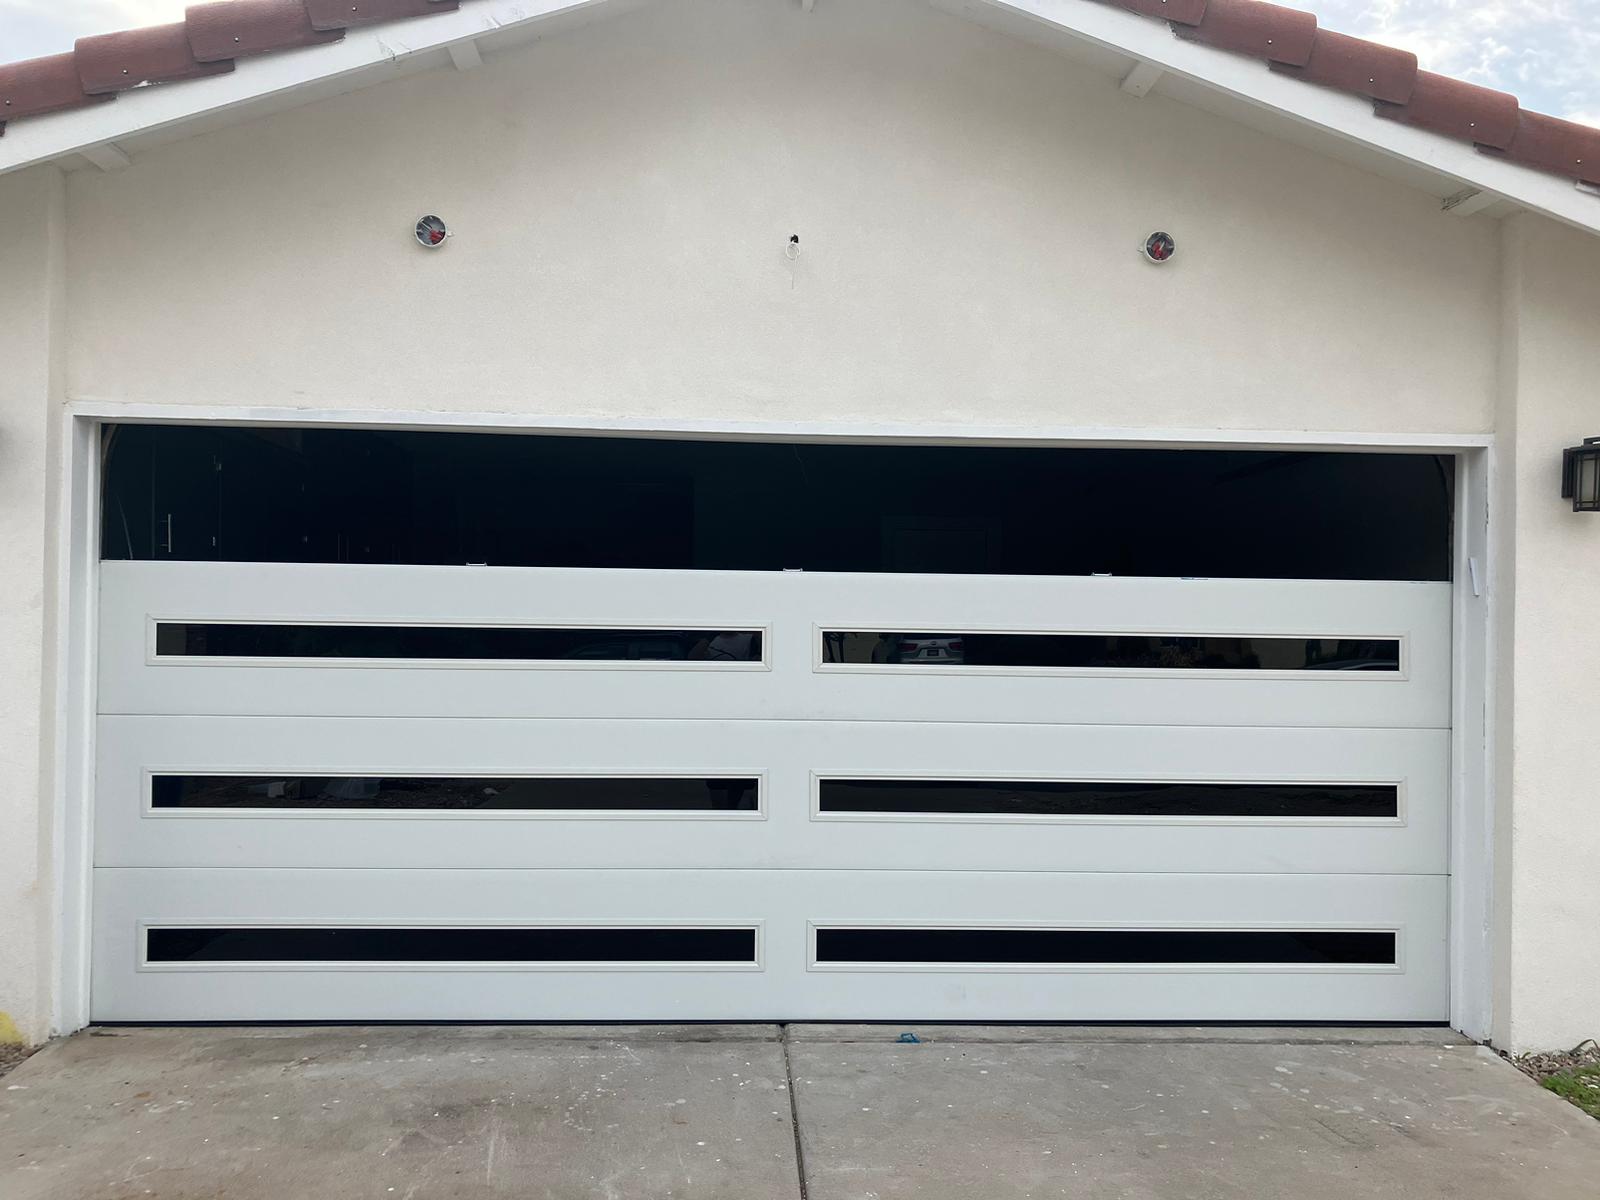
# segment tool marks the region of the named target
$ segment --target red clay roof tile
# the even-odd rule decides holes
[[[1503,152],[1491,152],[1528,166],[1568,176],[1585,183],[1600,185],[1600,129],[1533,112],[1521,111],[1515,136]]]
[[[304,0],[313,27],[319,30],[356,26],[369,23],[402,19],[458,9],[458,0]]]
[[[0,66],[0,116],[9,121],[75,107],[110,98],[90,95],[84,91],[73,51]]]
[[[1600,130],[1523,110],[1513,96],[1417,69],[1414,54],[1318,28],[1315,15],[1258,0],[1103,0],[1132,13],[1167,20],[1178,35],[1218,49],[1254,55],[1280,73],[1373,98],[1379,115],[1463,141],[1522,165],[1600,185]],[[173,81],[230,70],[234,58],[337,41],[347,27],[457,10],[460,0],[217,0],[188,7],[184,23],[80,39],[74,52],[0,66],[0,136],[9,121],[114,98],[117,92],[144,82]]]
[[[1414,91],[1405,105],[1381,103],[1376,108],[1380,115],[1451,137],[1501,149],[1509,145],[1517,129],[1519,105],[1515,96],[1431,72],[1418,71]]]
[[[1317,32],[1317,18],[1312,14],[1256,0],[1207,0],[1203,18],[1193,27],[1174,27],[1178,35],[1222,49],[1252,54],[1270,61],[1302,66],[1308,61]]]
[[[233,70],[232,59],[208,63],[198,62],[190,49],[185,22],[80,38],[74,47],[77,70],[86,93],[95,94],[123,91],[147,83],[172,81],[222,73]]]
[[[1418,72],[1417,57],[1410,52],[1325,30],[1318,30],[1308,61],[1302,66],[1273,62],[1274,69],[1307,81],[1369,96],[1375,99],[1404,104],[1410,99]]]
[[[339,40],[345,34],[342,28],[319,30],[313,28],[303,0],[214,0],[214,2],[192,5],[186,10],[185,23],[192,52],[200,62],[212,62],[277,50],[313,45]]]

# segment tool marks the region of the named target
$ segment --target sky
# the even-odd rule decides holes
[[[1517,94],[1525,107],[1600,126],[1600,0],[1286,0],[1293,6],[1313,9],[1323,27],[1409,49],[1418,54],[1423,68]],[[181,19],[187,0],[0,0],[0,63],[68,50],[77,36]]]

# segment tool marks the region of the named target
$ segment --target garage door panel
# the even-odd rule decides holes
[[[140,562],[103,563],[97,736],[95,1009],[97,1020],[456,1019],[1435,1020],[1446,1016],[1449,584]]]
[[[108,716],[99,719],[96,859],[99,866],[380,867],[786,867],[976,870],[1443,873],[1449,742],[1443,731],[825,722],[604,721]],[[584,780],[592,810],[556,812],[523,806],[544,782]],[[186,807],[157,807],[155,778],[229,782],[219,799],[200,794]],[[623,807],[661,780],[680,780],[693,808],[653,814]],[[1067,784],[1083,784],[1055,812],[1017,810],[1033,791],[1058,796]],[[825,799],[841,791],[880,795],[884,783],[900,784],[877,810]],[[1358,784],[1393,806],[1345,809],[1342,794]],[[730,809],[729,780],[754,781],[751,808]],[[444,782],[438,798],[389,800],[391,790]],[[931,793],[938,807],[904,811]]]
[[[1180,725],[1184,724],[1444,728],[1449,722],[1449,585],[1397,583],[636,571],[274,564],[113,562],[102,564],[101,712],[124,714],[673,718],[689,710],[712,719],[819,719]],[[269,654],[195,653],[183,630],[210,625],[275,629]],[[517,660],[438,658],[463,642],[463,630]],[[712,660],[671,657],[701,652],[717,637],[742,649]],[[529,644],[534,632],[562,641],[555,649]],[[389,650],[370,650],[387,630]]]
[[[844,715],[904,720],[964,720],[1101,724],[1446,727],[1449,720],[1449,586],[1335,581],[1086,578],[1052,579],[913,577],[836,578],[810,598],[815,668],[806,684],[816,707],[838,708]],[[910,647],[920,647],[928,634],[960,637],[968,660],[981,650],[1004,662],[948,663],[912,652],[915,661],[899,663],[829,662],[828,633],[883,633],[908,630]],[[1078,667],[1049,664],[1082,654],[1081,641],[1116,665]],[[1314,640],[1334,659],[1307,666],[1306,646]],[[1361,647],[1375,657],[1338,659],[1334,646]],[[1375,656],[1393,653],[1388,670]],[[1258,667],[1237,670],[1241,656]]]
[[[977,1013],[998,1020],[1316,1020],[1320,1019],[1441,1020],[1447,1015],[1442,947],[1445,880],[1378,876],[1188,876],[838,872],[496,871],[271,871],[101,869],[96,873],[95,1020],[403,1020],[960,1019]],[[149,929],[321,927],[457,930],[505,927],[507,912],[521,913],[524,926],[596,928],[637,925],[757,929],[755,965],[706,968],[451,963],[145,962],[143,939]],[[1250,963],[1014,963],[824,967],[815,962],[816,930],[867,926],[891,930],[1108,931],[1125,940],[1155,933],[1263,935],[1365,931],[1391,937],[1393,962],[1378,965]]]

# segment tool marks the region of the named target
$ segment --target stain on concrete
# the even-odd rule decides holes
[[[1288,1195],[1340,1200],[1529,1200],[1592,1194],[1600,1171],[1600,1126],[1542,1095],[1513,1069],[1469,1043],[1291,1045],[1227,1040],[1216,1030],[1194,1043],[1125,1040],[1138,1031],[1124,1029],[1122,1042],[938,1042],[922,1045],[796,1042],[791,1047],[811,1200],[942,1200],[981,1195],[989,1200],[1068,1195],[1209,1200],[1277,1200]]]
[[[0,1085],[0,1195],[7,1200],[264,1200],[331,1195],[350,1200],[799,1200],[802,1149],[809,1200],[1020,1200],[1060,1195],[1195,1200],[1393,1200],[1527,1200],[1592,1194],[1600,1171],[1600,1126],[1487,1051],[1437,1031],[1336,1032],[1195,1030],[1185,1039],[1171,1030],[1098,1032],[940,1028],[916,1043],[898,1043],[899,1028],[853,1027],[838,1041],[797,1025],[784,1043],[774,1026],[612,1027],[181,1028],[92,1030],[46,1047]]]
[[[327,1195],[385,1200],[456,1200],[516,1196],[629,1200],[794,1200],[799,1188],[790,1124],[768,1114],[787,1105],[781,1047],[774,1041],[560,1040],[511,1032],[388,1028],[284,1030],[123,1029],[115,1040],[79,1035],[50,1048],[28,1070],[26,1091],[0,1093],[0,1195],[9,1200],[75,1200],[79,1197],[258,1200]]]

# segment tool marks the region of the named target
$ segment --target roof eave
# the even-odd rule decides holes
[[[434,55],[442,60],[451,48],[528,28],[587,10],[632,7],[628,0],[521,0],[513,4],[480,1],[421,18],[349,29],[340,41],[241,59],[232,73],[138,88],[122,93],[115,103],[66,110],[11,123],[0,140],[0,174],[67,158],[129,139],[237,113],[247,117],[296,91],[343,92],[381,82],[421,56]]]
[[[297,91],[353,90],[382,80],[421,55],[443,56],[449,49],[590,10],[634,7],[628,0],[466,0],[459,9],[416,20],[352,29],[342,41],[242,60],[232,73],[132,90],[113,104],[92,105],[14,123],[0,140],[0,174],[77,155],[114,161],[116,143],[165,130],[263,111]],[[1168,25],[1116,7],[1073,0],[933,0],[934,5],[979,19],[985,14],[1029,21],[1162,69],[1373,152],[1431,171],[1461,190],[1472,189],[1592,233],[1600,233],[1600,204],[1591,189],[1481,153],[1472,146],[1397,122],[1374,119],[1370,101],[1269,70],[1261,60],[1174,37]]]
[[[1028,20],[1157,67],[1377,153],[1429,170],[1463,190],[1475,190],[1589,232],[1600,234],[1600,205],[1591,188],[1478,152],[1473,146],[1395,121],[1375,119],[1372,101],[1270,70],[1260,59],[1226,52],[1175,36],[1168,25],[1119,8],[1076,0],[932,0],[940,7],[973,15],[981,9]]]

